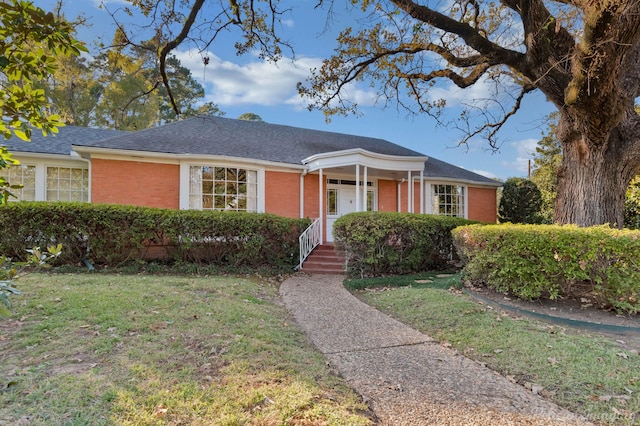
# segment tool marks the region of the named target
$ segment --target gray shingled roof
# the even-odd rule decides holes
[[[497,181],[459,167],[450,164],[429,156],[429,157],[425,164],[424,177],[433,179],[440,178],[487,183],[492,183],[499,187],[501,183]]]
[[[68,155],[72,152],[72,145],[83,145],[92,143],[126,133],[122,131],[103,129],[98,129],[74,126],[65,126],[59,128],[59,134],[51,134],[45,137],[39,130],[34,130],[31,138],[31,142],[25,142],[15,136],[0,143],[0,145],[5,145],[12,152],[21,152],[51,154]]]
[[[174,122],[163,126],[142,130],[106,140],[78,145],[113,149],[175,154],[208,155],[217,155],[301,165],[303,159],[316,154],[358,148],[382,154],[402,156],[424,156],[419,153],[381,139],[334,133],[252,121],[213,117],[197,117]]]
[[[69,126],[61,127],[57,135],[44,137],[36,130],[32,137],[32,142],[28,143],[14,137],[5,142],[11,151],[36,153],[70,155],[72,144],[76,146],[173,154],[216,155],[301,165],[303,159],[317,154],[359,148],[376,153],[400,156],[421,156],[425,155],[382,139],[299,128],[262,122],[215,117],[196,117],[167,124],[163,126],[132,132]],[[425,165],[424,177],[497,184],[493,180],[434,158],[430,156]]]

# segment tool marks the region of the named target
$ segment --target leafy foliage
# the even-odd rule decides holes
[[[90,59],[73,57],[61,60],[59,69],[43,87],[49,97],[53,100],[51,110],[55,112],[67,123],[81,126],[111,128],[121,130],[139,130],[179,119],[169,101],[166,88],[162,85],[157,62],[157,42],[139,46],[128,46],[121,40],[122,34],[117,31],[113,46]],[[169,55],[166,62],[167,75],[176,101],[182,105],[181,118],[199,115],[223,115],[216,105],[210,102],[202,102],[204,95],[204,89],[193,77],[190,71],[175,56]]]
[[[456,257],[451,238],[451,230],[458,226],[474,223],[465,219],[442,216],[387,212],[364,212],[345,215],[336,220],[333,229],[336,248],[347,255],[347,271],[349,275],[364,277],[411,273],[439,269],[451,269],[451,262]]]
[[[273,215],[252,213],[173,210],[126,206],[77,203],[23,202],[8,204],[0,208],[0,252],[18,260],[26,260],[23,247],[62,244],[65,248],[63,253],[55,262],[59,264],[82,264],[86,258],[96,264],[114,266],[130,261],[143,259],[154,246],[159,246],[166,254],[165,259],[180,262],[209,263],[223,267],[244,268],[268,268],[289,270],[297,263],[298,249],[298,236],[309,223],[308,219],[289,219]]]
[[[632,180],[628,188],[626,193],[624,213],[624,226],[631,229],[640,229],[640,174]]]
[[[527,300],[543,297],[551,298],[566,297],[576,299],[587,298],[603,306],[630,313],[640,313],[640,232],[628,230],[615,230],[605,226],[587,228],[565,225],[508,225],[466,226],[453,230],[453,238],[457,251],[466,264],[464,271],[465,277],[475,283],[483,283],[498,291],[507,292]]]
[[[24,140],[29,140],[32,126],[42,130],[43,134],[55,133],[57,127],[63,124],[57,114],[47,114],[43,108],[48,105],[44,90],[37,87],[37,83],[46,79],[57,70],[57,57],[76,56],[87,50],[82,43],[73,38],[74,30],[72,25],[55,17],[53,13],[48,13],[29,2],[20,0],[12,0],[0,3],[0,111],[2,118],[0,122],[0,133],[7,139],[14,135]]]
[[[540,223],[540,208],[542,203],[541,194],[535,183],[529,180],[522,178],[509,178],[504,184],[502,190],[502,194],[499,205],[499,219],[501,222],[522,223]]]
[[[534,166],[531,175],[531,179],[538,187],[540,191],[542,200],[541,211],[542,220],[546,223],[553,223],[553,218],[554,206],[557,194],[557,173],[562,161],[562,148],[555,134],[557,126],[557,114],[552,114],[550,124],[547,132],[538,143],[536,147],[536,153],[534,157]]]

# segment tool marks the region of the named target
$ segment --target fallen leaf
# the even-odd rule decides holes
[[[551,365],[555,365],[559,363],[559,362],[556,358],[550,357],[548,357],[547,360]]]
[[[167,413],[168,409],[165,404],[160,404],[155,407],[153,413],[156,417],[162,417]]]
[[[495,348],[494,353],[500,353],[504,351],[501,349],[496,349]]]
[[[619,352],[621,353],[617,353],[616,355],[624,359],[628,359],[628,354],[627,354],[623,352]]]

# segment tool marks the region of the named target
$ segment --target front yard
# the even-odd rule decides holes
[[[336,376],[289,318],[285,309],[279,305],[277,285],[253,278],[152,276],[104,274],[30,274],[16,283],[23,294],[12,298],[14,315],[0,321],[0,424],[63,425],[249,424],[304,424],[361,425],[370,424],[366,405]]]

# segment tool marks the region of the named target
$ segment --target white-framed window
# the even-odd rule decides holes
[[[189,165],[189,208],[201,210],[218,210],[258,212],[258,171],[244,168],[213,165]]]
[[[89,174],[88,169],[84,168],[53,166],[47,166],[46,171],[46,201],[65,201],[88,202],[89,186]]]
[[[431,184],[432,192],[432,213],[442,215],[457,217],[465,217],[466,190],[464,186],[443,184]]]
[[[13,165],[3,169],[0,169],[0,176],[4,177],[12,185],[22,185],[22,189],[12,189],[9,191],[17,197],[9,197],[9,201],[32,201],[36,200],[36,165],[20,164],[18,165]]]

